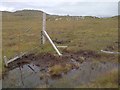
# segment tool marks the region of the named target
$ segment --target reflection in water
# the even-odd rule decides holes
[[[24,87],[23,77],[22,72],[22,71],[21,67],[19,67],[20,72],[21,76],[21,81]]]
[[[28,66],[32,71],[36,73],[34,69],[29,65]]]
[[[2,83],[3,88],[15,88],[13,87],[18,88],[39,88],[44,87],[42,88],[49,87],[68,87],[68,88],[72,87],[76,87],[76,85],[84,84],[89,82],[89,81],[93,80],[101,74],[107,71],[117,67],[117,65],[112,63],[109,63],[109,62],[105,64],[100,63],[96,64],[95,64],[88,62],[83,62],[85,63],[81,64],[79,69],[77,70],[73,70],[67,73],[68,74],[63,74],[59,76],[52,76],[52,77],[47,73],[46,69],[45,69],[41,71],[41,68],[33,64],[26,64],[21,67],[21,66],[9,70],[9,69],[4,73],[3,78],[3,85]]]

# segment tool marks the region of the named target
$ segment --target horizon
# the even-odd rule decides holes
[[[0,12],[6,12],[13,13],[21,11],[34,11],[45,12],[41,10],[29,9],[21,9],[23,10],[10,11],[5,10],[3,11],[0,10]],[[97,16],[91,15],[90,17],[95,17],[102,18],[106,18],[120,16],[118,15],[108,16],[104,17],[106,16]],[[73,16],[73,15],[69,15],[67,14],[65,15],[53,14],[48,13],[44,12],[49,15],[64,16]],[[81,14],[81,17],[88,17],[90,16],[85,15],[87,16],[82,16]],[[76,16],[74,15],[76,17],[77,17],[77,14]],[[78,16],[78,17],[79,17],[80,16]]]
[[[88,2],[87,0],[83,2],[82,0],[78,0],[72,1],[73,0],[67,1],[69,0],[65,1],[58,1],[58,2],[54,0],[48,1],[50,0],[41,1],[33,2],[29,2],[25,0],[26,1],[17,2],[19,1],[9,2],[8,0],[4,0],[0,5],[0,11],[6,11],[13,12],[26,9],[29,10],[38,10],[43,11],[52,15],[58,15],[65,16],[63,15],[78,16],[88,16],[105,17],[109,17],[118,16],[118,4],[117,0],[115,1],[117,2],[111,2],[113,1],[109,2],[110,1],[104,2],[104,0],[103,0],[100,2],[99,2],[96,0],[93,1],[95,2],[89,2],[91,1]]]

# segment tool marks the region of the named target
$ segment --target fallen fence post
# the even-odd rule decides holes
[[[24,53],[20,54],[20,55],[13,58],[8,61],[6,56],[4,56],[4,62],[6,67],[8,67],[9,62],[10,63],[23,57],[26,53]]]
[[[120,54],[120,52],[114,52],[102,50],[100,51],[105,53],[112,54]]]
[[[67,48],[69,46],[56,46],[59,48]]]

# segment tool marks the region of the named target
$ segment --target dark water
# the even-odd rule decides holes
[[[118,67],[118,65],[114,63],[106,62],[108,63],[95,63],[89,62],[85,62],[80,65],[79,69],[75,70],[71,70],[71,71],[65,74],[61,74],[63,75],[58,77],[53,77],[51,78],[45,70],[41,70],[41,68],[32,64],[27,64],[22,66],[24,67],[18,67],[5,73],[3,77],[2,84],[3,88],[39,88],[44,87],[42,88],[49,87],[55,87],[59,88],[60,87],[70,88],[76,87],[94,80],[101,75],[106,72]]]

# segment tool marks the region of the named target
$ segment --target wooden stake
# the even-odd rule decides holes
[[[59,48],[67,48],[69,46],[56,46]]]
[[[25,53],[21,53],[21,54],[9,60],[8,61],[6,56],[4,56],[4,62],[6,67],[8,67],[8,64],[15,61],[16,60],[20,59],[25,55],[27,54]]]
[[[43,31],[46,31],[46,15],[43,11],[43,23],[42,36],[42,44],[45,44],[46,39],[45,41],[45,36],[43,35]]]
[[[7,58],[8,57],[4,56],[4,63],[6,67],[8,67]]]
[[[47,33],[46,31],[46,14],[43,12],[43,28],[41,34],[42,34],[42,38],[41,39],[42,39],[42,44],[45,44],[46,38],[49,40],[49,41],[52,45],[55,50],[58,53],[59,56],[63,55],[61,54]],[[47,37],[45,38],[45,37]]]

